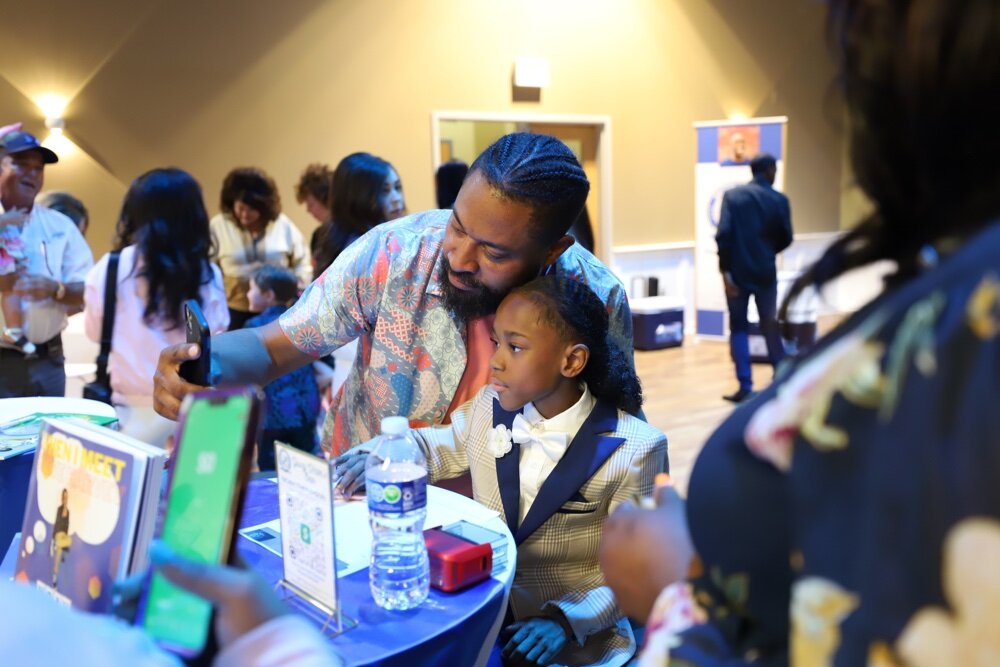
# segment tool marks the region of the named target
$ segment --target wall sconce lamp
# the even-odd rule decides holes
[[[548,59],[529,57],[519,57],[515,59],[515,85],[519,87],[528,88],[544,88],[549,86],[550,82],[550,71]]]
[[[45,125],[53,135],[62,135],[65,127],[65,122],[62,118],[56,117],[45,117]]]
[[[529,57],[517,57],[515,60],[512,84],[513,100],[518,101],[539,102],[542,88],[548,87],[550,83],[550,71],[548,59]]]

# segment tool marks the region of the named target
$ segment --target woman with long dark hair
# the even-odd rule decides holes
[[[343,158],[334,170],[330,196],[331,220],[316,230],[312,242],[316,278],[320,275],[339,255],[349,244],[377,225],[404,216],[406,211],[401,179],[390,163],[376,156],[363,152],[358,152]]]
[[[687,583],[667,586],[648,619],[646,649],[639,665],[993,665],[1000,655],[998,572],[1000,560],[1000,187],[1000,135],[995,130],[1000,108],[1000,5],[992,0],[837,0],[830,2],[829,26],[847,110],[852,172],[874,206],[871,215],[831,246],[792,288],[790,300],[807,285],[821,287],[854,268],[889,259],[896,267],[882,294],[847,319],[805,356],[780,369],[775,384],[736,410],[706,443],[691,475],[686,513],[677,494],[664,491],[660,509],[650,516],[635,510],[609,520],[603,559],[606,578],[625,609],[646,620],[653,602],[648,595],[686,569],[685,523],[701,562]],[[672,574],[659,566],[674,561]]]
[[[180,169],[168,168],[148,171],[133,182],[125,196],[116,232],[115,251],[120,253],[116,285],[116,309],[108,369],[111,377],[112,397],[122,423],[122,430],[154,444],[162,444],[174,425],[155,414],[152,405],[153,376],[159,351],[167,346],[184,342],[186,338],[182,308],[184,300],[194,299],[201,305],[213,333],[224,331],[229,321],[220,269],[211,262],[212,240],[200,186],[190,175]],[[88,274],[85,290],[85,330],[91,341],[100,342],[104,306],[105,286],[109,255],[105,255]]]

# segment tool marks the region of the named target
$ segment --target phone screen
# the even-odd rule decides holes
[[[233,532],[234,502],[239,495],[233,491],[238,477],[252,398],[245,393],[225,396],[199,398],[191,402],[184,420],[160,539],[181,555],[200,562],[219,563]],[[152,636],[173,649],[196,654],[201,651],[207,638],[212,611],[210,603],[175,586],[155,570],[151,577],[145,607],[143,626]]]

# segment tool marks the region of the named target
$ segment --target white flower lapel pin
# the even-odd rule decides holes
[[[498,424],[489,432],[488,441],[488,447],[495,457],[499,458],[507,454],[512,449],[512,439],[510,430],[503,424]]]

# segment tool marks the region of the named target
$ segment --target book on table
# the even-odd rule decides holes
[[[92,414],[62,412],[54,413],[36,412],[0,423],[0,460],[13,457],[33,450],[37,445],[39,435],[45,419],[57,418],[62,419],[75,418],[102,426],[115,427],[119,424],[116,417],[92,415]]]
[[[165,451],[115,431],[76,419],[46,419],[41,429],[33,463],[15,573],[15,580],[36,585],[61,602],[86,611],[105,612],[111,609],[113,581],[145,568],[149,543],[155,527],[163,470],[166,457]]]

